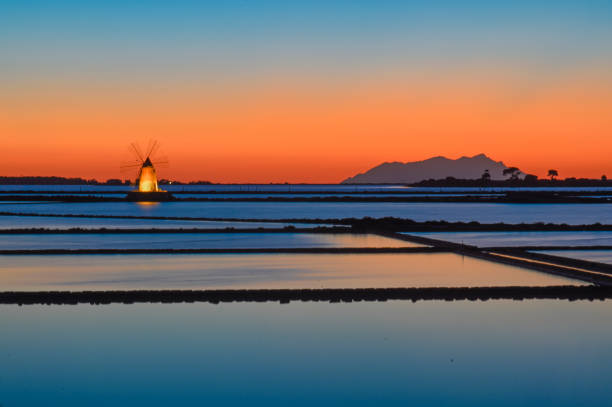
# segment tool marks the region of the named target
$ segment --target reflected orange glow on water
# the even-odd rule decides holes
[[[449,253],[434,254],[375,254],[336,255],[330,254],[304,255],[185,255],[51,256],[3,257],[0,269],[0,285],[5,290],[89,290],[144,289],[297,288],[434,287],[497,286],[531,286],[580,284],[580,282],[514,267],[461,256]]]

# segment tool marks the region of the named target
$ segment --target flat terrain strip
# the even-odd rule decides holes
[[[520,267],[579,280],[598,285],[612,286],[612,274],[607,272],[609,265],[598,263],[589,264],[575,259],[557,257],[553,259],[542,260],[538,259],[531,253],[506,247],[498,251],[487,251],[476,246],[459,244],[442,240],[428,238],[406,234],[392,233],[380,233],[380,235],[449,250],[462,255]],[[602,266],[605,271],[602,273]]]
[[[447,287],[425,288],[372,288],[350,289],[278,289],[230,290],[147,290],[125,291],[54,291],[32,292],[0,292],[0,304],[16,304],[20,305],[35,304],[77,304],[81,303],[98,304],[123,303],[171,303],[194,302],[220,303],[225,302],[273,302],[288,303],[292,301],[314,301],[337,302],[372,301],[407,300],[415,302],[429,300],[457,301],[464,300],[476,301],[499,300],[553,299],[578,300],[603,300],[612,298],[612,288],[593,286],[567,286],[523,287],[511,286],[509,287],[463,287],[453,288]]]

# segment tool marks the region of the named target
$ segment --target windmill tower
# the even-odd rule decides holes
[[[161,191],[158,186],[156,171],[149,157],[147,157],[140,168],[138,180],[138,192],[159,192]]]
[[[129,192],[127,198],[130,200],[144,201],[145,200],[156,201],[172,199],[172,195],[166,191],[159,188],[156,169],[156,166],[167,164],[167,160],[154,158],[159,148],[159,142],[150,140],[148,146],[144,153],[136,143],[130,143],[130,149],[134,156],[135,160],[122,165],[121,168],[122,171],[130,171],[138,169],[138,176],[135,183],[138,187],[138,190]]]

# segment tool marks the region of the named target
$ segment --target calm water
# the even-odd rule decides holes
[[[40,203],[36,204],[6,203],[0,205],[0,211],[26,213],[59,214],[125,215],[138,216],[174,216],[224,218],[275,219],[300,218],[320,218],[325,219],[354,217],[359,218],[367,216],[379,218],[388,216],[408,218],[418,221],[434,220],[520,223],[525,222],[545,222],[575,224],[612,223],[612,204],[504,204],[482,203],[393,203],[383,202],[367,203],[345,202],[336,203],[288,202],[171,202],[148,205],[126,202],[114,203]]]
[[[239,192],[217,193],[208,193],[204,192],[194,193],[180,193],[175,195],[178,199],[193,198],[223,199],[230,198],[234,199],[255,198],[264,199],[269,197],[284,198],[302,198],[325,197],[382,197],[429,197],[466,196],[470,195],[487,196],[499,196],[504,194],[483,192],[463,193],[412,193],[408,194],[372,193],[356,193],[352,191],[333,193],[329,192],[319,193],[298,193],[273,193],[259,192],[247,193]],[[35,194],[3,191],[0,194],[0,201],[4,194],[27,197],[32,195],[45,196],[63,196],[67,195],[80,196],[85,195],[65,191],[60,193],[56,192],[46,192],[40,191]],[[125,198],[126,193],[103,193],[103,191],[89,192],[86,196]],[[588,195],[591,197],[608,197],[606,196],[598,196]]]
[[[469,192],[484,192],[523,191],[612,191],[612,187],[563,187],[547,188],[537,187],[515,188],[491,188],[469,187],[447,187],[443,188],[421,187],[408,187],[401,185],[351,185],[329,184],[299,184],[295,185],[285,184],[281,185],[265,184],[217,184],[215,185],[162,185],[163,189],[170,191],[217,191],[221,192],[228,191],[256,192],[260,193],[268,191],[289,193],[294,192],[324,191],[331,192],[358,192],[362,191],[375,192],[403,191],[420,192],[426,193],[431,192],[447,192],[452,193],[464,191]],[[61,191],[122,191],[126,192],[132,190],[134,186],[117,186],[75,185],[0,185],[0,191],[19,191],[30,190],[56,192]]]
[[[482,247],[493,246],[521,246],[536,245],[559,246],[580,246],[603,245],[612,245],[612,232],[606,231],[595,231],[565,232],[552,231],[548,232],[442,232],[420,233],[409,233],[414,235],[460,243]]]
[[[609,406],[609,379],[612,375],[612,324],[612,308],[609,302],[526,301],[448,302],[407,302],[397,301],[342,304],[312,303],[163,304],[87,306],[0,306],[0,403],[4,406],[101,406],[244,405],[289,406],[336,405],[453,406]]]
[[[20,234],[0,235],[0,249],[97,249],[178,248],[291,248],[304,247],[418,247],[423,246],[414,243],[368,234],[323,234],[293,233],[163,233],[161,234],[59,234],[55,235],[41,234]]]
[[[612,251],[584,250],[578,250],[576,251],[541,251],[541,253],[548,254],[556,256],[566,257],[585,260],[590,261],[612,264]]]
[[[318,191],[341,192],[378,191],[383,192],[397,190],[406,190],[408,188],[400,185],[362,185],[316,184],[307,184],[295,185],[285,184],[281,185],[267,184],[217,184],[215,185],[161,185],[162,188],[171,192],[182,191],[220,191],[263,192],[267,191],[280,192],[301,192]],[[134,189],[134,186],[111,186],[105,185],[101,186],[91,185],[0,185],[0,191],[19,191],[30,190],[56,192],[57,191],[85,191],[89,192],[106,191],[122,191],[127,192]],[[423,191],[432,190],[424,187]],[[410,190],[421,190],[419,189],[410,188]]]
[[[216,255],[86,255],[0,256],[0,286],[7,291],[90,290],[156,289],[265,288],[333,288],[483,286],[529,286],[582,284],[577,281],[515,267],[462,256],[451,253],[430,254],[267,254]]]
[[[609,404],[608,383],[612,370],[612,308],[609,301],[471,301],[323,303],[142,304],[132,305],[22,306],[0,305],[0,406],[95,406],[250,405],[283,406],[341,405],[530,406],[594,406]],[[448,253],[429,254],[125,255],[0,256],[0,291],[151,289],[424,287],[441,286],[578,285],[582,282]],[[612,205],[526,205],[423,203],[173,203],[144,205],[126,202],[79,204],[51,203],[0,203],[0,211],[69,214],[243,218],[328,218],[393,216],[421,220],[500,222],[612,223]],[[64,248],[319,247],[383,247],[412,245],[406,242],[369,235],[265,234],[0,235],[0,249]],[[44,227],[48,228],[245,227],[284,227],[284,223],[260,223],[0,216],[0,228]],[[612,232],[473,233],[438,234],[434,237],[480,245],[573,244],[610,244]],[[187,190],[306,191],[384,191],[398,186],[213,186],[184,186]],[[100,190],[89,186],[34,186],[46,190]],[[578,257],[586,252],[550,252]],[[606,262],[602,252],[587,252]],[[34,189],[30,186],[0,186],[18,189]]]

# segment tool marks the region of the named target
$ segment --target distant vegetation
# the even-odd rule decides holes
[[[557,170],[553,169],[549,169],[551,170],[548,170],[548,176],[553,180],[559,175]]]
[[[52,176],[24,176],[14,177],[0,176],[0,185],[113,185],[117,186],[122,185],[129,185],[131,184],[130,180],[113,179],[109,179],[105,181],[99,181],[95,179],[72,178]],[[213,183],[207,181],[194,181],[187,183],[163,179],[158,182],[165,185],[171,184],[182,185],[209,185]]]
[[[516,171],[505,173],[510,177],[505,180],[491,180],[488,171],[485,171],[479,179],[459,179],[452,177],[447,177],[443,179],[430,179],[415,183],[409,184],[410,186],[423,187],[599,187],[612,187],[612,181],[609,181],[605,175],[598,179],[576,178],[572,177],[561,180],[553,178],[559,174],[549,174],[550,179],[539,179],[536,175],[526,174],[523,178],[519,178]]]
[[[509,179],[514,181],[518,179],[520,174],[520,170],[516,167],[510,167],[503,170],[503,174],[504,176],[508,176],[510,177]]]
[[[555,179],[559,176],[559,172],[555,169],[549,169],[547,175],[551,179],[539,179],[536,175],[530,174],[526,174],[521,178],[522,171],[516,167],[509,167],[503,170],[503,175],[509,177],[505,180],[492,180],[489,169],[485,169],[479,179],[462,179],[451,177],[450,176],[442,179],[430,179],[410,184],[410,186],[427,187],[582,187],[605,186],[612,186],[612,182],[608,180],[606,175],[602,175],[600,179],[591,179],[570,177],[563,180]]]
[[[0,184],[5,185],[10,185],[14,184],[19,185],[92,185],[103,184],[94,179],[73,178],[69,178],[52,176],[48,177],[38,176],[23,176],[21,177],[0,177]],[[111,185],[119,185],[123,182],[120,180],[111,180],[106,181]]]

